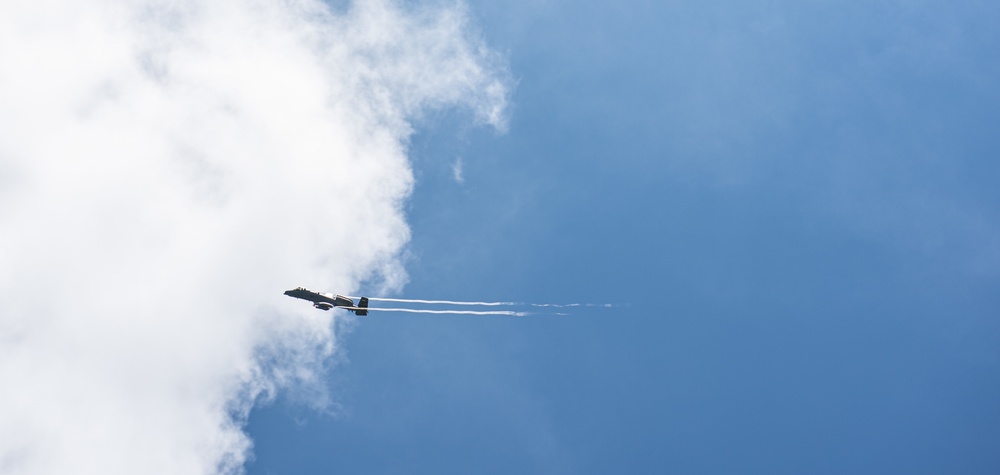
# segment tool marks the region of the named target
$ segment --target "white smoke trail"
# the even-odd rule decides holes
[[[281,314],[280,288],[288,281],[309,281],[327,288],[355,289],[365,280],[396,290],[407,279],[397,258],[409,235],[403,210],[414,180],[406,156],[412,118],[433,107],[468,106],[477,119],[502,127],[507,86],[492,54],[469,32],[462,8],[448,1],[403,9],[390,0],[358,0],[338,14],[320,0],[5,0],[0,3],[0,388],[0,474],[190,474],[239,473],[252,445],[242,429],[253,403],[282,389],[322,384],[322,369],[338,343],[329,321],[307,310]]]
[[[466,315],[493,315],[516,316],[521,317],[530,315],[530,312],[507,311],[483,311],[461,310],[443,310],[421,309],[397,308],[367,308],[370,311],[396,312],[430,314],[443,314]]]
[[[543,307],[560,308],[583,307],[595,307],[612,308],[617,306],[617,304],[604,304],[582,303],[560,304],[516,302],[495,301],[497,302],[475,301],[430,300],[420,299],[406,299],[375,297],[369,297],[369,301],[376,301],[406,303],[431,304],[466,306],[522,306]],[[355,296],[348,298],[359,299],[360,297]]]
[[[593,307],[608,308],[614,308],[619,306],[619,304],[605,304],[583,303],[559,304],[545,304],[525,303],[524,305],[536,307],[549,307],[560,308],[583,307],[588,307],[595,308]]]
[[[507,306],[524,305],[514,302],[487,302],[465,301],[437,300],[407,299],[383,298],[369,297],[369,301],[380,301],[387,302],[408,303],[431,304],[458,305],[463,306]],[[356,299],[359,297],[350,297]]]

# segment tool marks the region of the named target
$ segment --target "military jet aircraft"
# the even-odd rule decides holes
[[[313,302],[314,307],[325,311],[335,307],[341,308],[352,312],[360,316],[368,315],[368,307],[369,299],[366,297],[361,297],[356,307],[352,299],[341,295],[333,295],[325,293],[312,292],[302,287],[297,288],[283,292],[285,295]]]

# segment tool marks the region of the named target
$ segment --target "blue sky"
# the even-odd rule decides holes
[[[1000,221],[998,108],[1000,7],[987,2],[567,2],[488,3],[333,1],[328,12],[318,0],[138,0],[129,2],[8,0],[0,5],[0,387],[0,471],[6,473],[331,473],[997,473],[1000,469],[1000,321]],[[430,299],[616,304],[574,308],[572,314],[515,317],[321,312],[280,293],[299,285],[322,291]]]
[[[326,375],[336,405],[331,416],[284,397],[251,413],[248,429],[256,448],[248,473],[998,473],[1000,464],[1000,255],[1000,134],[1000,6],[979,1],[792,2],[544,2],[516,4],[473,2],[468,10],[487,43],[505,54],[516,83],[507,133],[474,126],[468,114],[446,110],[422,117],[409,146],[417,183],[406,212],[412,232],[406,265],[410,278],[402,297],[617,303],[613,309],[579,309],[570,316],[488,317],[377,315],[361,318],[340,341],[348,359]],[[457,161],[463,167],[461,183],[452,174]]]

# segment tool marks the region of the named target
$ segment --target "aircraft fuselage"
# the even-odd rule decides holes
[[[355,306],[354,301],[350,298],[340,295],[333,295],[325,293],[311,291],[301,287],[283,292],[285,295],[313,302],[314,307],[323,310],[329,310],[335,307],[342,307],[359,315],[367,315],[367,298],[362,297],[359,306]]]

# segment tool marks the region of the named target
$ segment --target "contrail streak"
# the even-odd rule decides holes
[[[439,300],[406,299],[384,298],[380,298],[370,297],[369,301],[381,301],[388,302],[409,303],[432,304],[461,305],[474,306],[506,306],[523,305],[516,302],[471,302],[461,301]]]
[[[505,311],[482,311],[460,310],[439,310],[419,309],[397,308],[377,308],[369,307],[367,311],[390,311],[410,313],[439,314],[475,315],[494,315],[517,316],[519,317],[531,314],[527,312]]]
[[[583,303],[559,304],[546,304],[526,303],[525,303],[519,305],[523,305],[537,307],[551,307],[558,308],[581,307],[595,307],[610,308],[617,307],[617,304],[605,304]]]
[[[582,307],[601,307],[610,308],[618,305],[613,304],[576,303],[566,304],[561,304],[514,302],[506,302],[502,301],[494,302],[468,301],[434,300],[385,298],[369,297],[369,301],[376,301],[406,303],[429,304],[459,305],[466,306],[522,306],[545,307],[559,308]],[[355,299],[360,297],[349,297]]]

